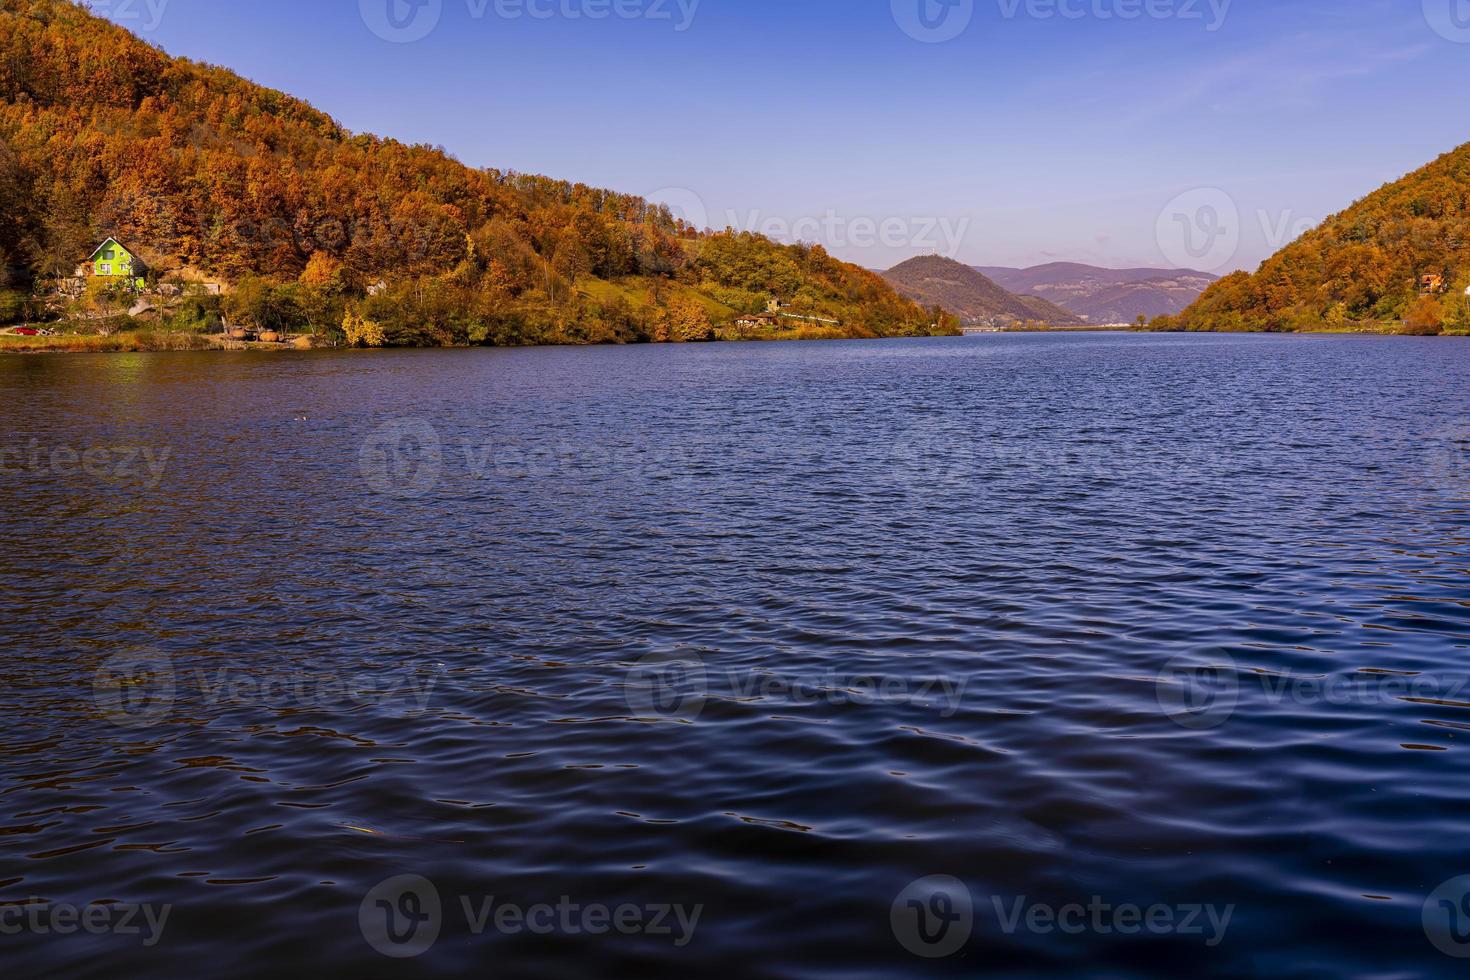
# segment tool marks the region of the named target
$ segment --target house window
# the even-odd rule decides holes
[[[108,263],[101,263],[99,266],[99,274],[104,275],[111,275],[111,265]]]

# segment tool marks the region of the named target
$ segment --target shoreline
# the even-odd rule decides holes
[[[716,346],[725,344],[854,341],[893,339],[926,339],[960,336],[956,334],[928,334],[885,337],[816,335],[808,331],[794,331],[787,334],[767,336],[728,337],[686,342],[606,343],[544,343],[497,347],[489,344],[463,344],[428,346],[390,346],[363,348],[312,342],[311,335],[288,336],[279,342],[241,341],[215,334],[205,335],[181,332],[138,331],[105,336],[65,334],[37,337],[0,333],[0,355],[215,352],[285,354],[318,351],[525,349],[540,347],[607,347]]]
[[[179,332],[143,331],[105,336],[65,334],[39,338],[0,333],[0,355],[216,352],[231,353],[252,352],[278,354],[333,350],[470,350],[494,346],[469,344],[429,347],[402,347],[356,348],[313,343],[310,335],[292,336],[275,343],[236,340],[218,335],[204,335]],[[1153,331],[1124,326],[1108,327],[1067,327],[999,331],[975,334],[944,334],[888,337],[782,336],[729,338],[687,342],[696,346],[747,343],[773,343],[811,341],[933,339],[962,336],[973,337],[1061,334],[1112,333],[1121,334],[1223,336],[1227,335],[1292,336],[1377,337],[1412,339],[1462,339],[1470,336],[1470,331],[1447,331],[1432,335],[1409,334],[1390,330],[1208,331]],[[531,344],[524,347],[687,346],[683,344],[649,342],[642,344]]]

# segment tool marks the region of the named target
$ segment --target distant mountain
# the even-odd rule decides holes
[[[1140,315],[1150,318],[1179,313],[1196,300],[1218,277],[1192,270],[1166,270],[1146,268],[1114,270],[1076,263],[1052,263],[1025,269],[998,267],[976,267],[978,271],[1009,291],[1037,295],[1096,324],[1133,322]]]
[[[1402,321],[1410,332],[1470,331],[1470,167],[1470,144],[1466,144],[1399,180],[1388,184],[1305,234],[1265,261],[1254,274],[1239,271],[1215,283],[1189,310],[1155,325],[1159,329],[1290,331],[1323,327],[1350,329],[1356,324],[1377,328]]]
[[[882,274],[905,297],[927,305],[939,306],[959,316],[965,325],[1005,326],[1027,322],[1040,322],[1058,326],[1080,325],[1083,320],[1064,309],[1036,296],[1019,296],[1002,287],[970,266],[939,256],[925,256],[909,260]]]
[[[1082,325],[1082,319],[1049,301],[1033,295],[1022,295],[1017,297],[1033,314],[1032,319],[1054,325]]]

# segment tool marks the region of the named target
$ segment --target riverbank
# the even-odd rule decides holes
[[[118,353],[192,351],[253,351],[284,352],[315,349],[334,346],[310,335],[288,335],[278,342],[240,341],[223,335],[155,329],[136,329],[106,335],[62,332],[36,336],[22,336],[8,332],[0,332],[0,354],[67,353]],[[730,328],[718,330],[711,341],[689,341],[696,343],[778,342],[882,338],[866,331],[850,332],[835,328],[805,325],[779,331]],[[529,344],[524,346],[599,346],[569,342]],[[465,347],[478,345],[447,345]]]
[[[1402,322],[1388,321],[1377,323],[1358,323],[1341,326],[1322,325],[1309,329],[1281,330],[1250,329],[1244,330],[1213,330],[1157,329],[1146,327],[1137,331],[1148,333],[1207,333],[1211,334],[1228,333],[1263,334],[1285,335],[1289,334],[1312,335],[1428,337],[1433,336],[1460,337],[1470,337],[1470,330],[1441,328],[1436,333],[1409,329]]]
[[[264,343],[233,340],[222,336],[158,330],[121,331],[107,336],[80,334],[56,334],[41,336],[23,336],[12,334],[0,334],[0,353],[30,354],[35,353],[123,353],[221,350],[226,351],[258,350],[273,351],[289,351],[311,346],[309,344],[298,346],[291,343]]]

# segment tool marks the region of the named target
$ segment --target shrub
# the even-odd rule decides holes
[[[1442,303],[1435,296],[1421,296],[1414,304],[1405,319],[1403,334],[1415,336],[1434,336],[1441,333],[1444,320]]]
[[[354,310],[349,309],[344,316],[342,330],[349,347],[383,347],[387,341],[383,327],[376,322],[364,318]]]
[[[276,286],[263,279],[251,277],[243,280],[225,299],[224,306],[231,319],[240,320],[261,330],[269,330],[285,333],[304,322],[304,316],[291,286]]]

